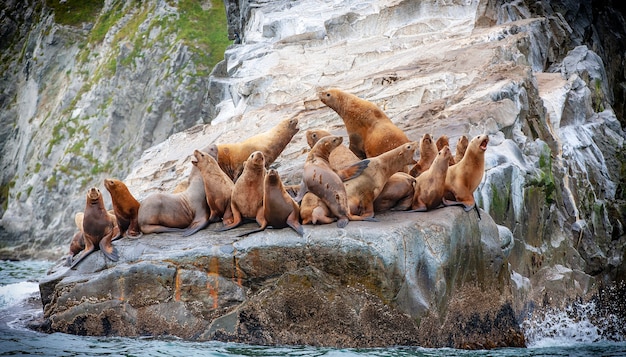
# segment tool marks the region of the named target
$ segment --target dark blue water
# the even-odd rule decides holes
[[[293,356],[297,357],[318,356],[343,357],[354,356],[374,356],[389,357],[412,356],[490,356],[495,357],[512,356],[626,356],[626,342],[610,342],[599,339],[598,327],[591,325],[583,319],[575,321],[567,320],[564,314],[545,317],[546,321],[528,321],[523,325],[531,339],[531,345],[527,348],[510,348],[485,351],[470,351],[451,349],[431,349],[411,347],[382,348],[378,349],[341,349],[298,346],[271,347],[217,342],[191,342],[175,339],[91,337],[69,335],[60,333],[44,334],[27,329],[24,324],[34,317],[42,315],[42,309],[38,297],[38,287],[37,280],[44,276],[48,268],[52,266],[51,262],[32,261],[12,262],[0,261],[0,356],[178,356]]]

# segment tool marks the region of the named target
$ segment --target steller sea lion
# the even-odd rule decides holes
[[[416,178],[415,191],[411,207],[412,211],[425,211],[437,208],[442,205],[444,191],[449,164],[449,160],[452,155],[448,146],[446,145],[439,151],[437,156],[429,168]]]
[[[409,172],[412,176],[416,177],[420,174],[428,169],[434,160],[438,153],[436,145],[431,135],[427,133],[424,133],[420,142],[420,156],[419,160]]]
[[[417,142],[409,142],[395,148],[379,155],[371,158],[368,165],[359,176],[350,180],[344,182],[351,214],[363,217],[373,217],[375,212],[374,207],[374,201],[382,191],[389,178],[395,173],[401,170],[409,164],[414,163],[413,156],[417,148]]]
[[[444,206],[457,205],[463,205],[466,212],[474,208],[479,212],[475,204],[473,193],[480,183],[483,177],[485,169],[484,162],[484,156],[489,140],[488,134],[482,134],[473,138],[469,143],[465,154],[461,160],[454,165],[449,167],[446,177],[445,184],[445,190],[443,202]],[[480,212],[478,214],[480,219]]]
[[[266,223],[258,229],[239,236],[246,235],[264,230],[268,226],[276,229],[280,229],[289,226],[301,236],[305,235],[300,220],[300,208],[293,198],[287,192],[284,187],[277,170],[271,168],[267,173],[264,180],[263,211]]]
[[[210,209],[207,203],[202,176],[198,168],[193,165],[188,180],[189,183],[184,191],[175,193],[154,193],[145,198],[141,203],[138,215],[138,219],[141,231],[146,234],[151,233],[176,232],[182,231],[184,236],[189,236],[208,226],[209,222]]]
[[[309,191],[319,197],[328,207],[331,212],[338,218],[337,223],[338,227],[342,228],[346,226],[350,220],[372,220],[368,217],[362,217],[351,214],[349,209],[346,191],[341,178],[335,171],[331,169],[328,159],[330,153],[342,143],[342,138],[338,136],[328,136],[319,140],[310,151],[305,162],[301,186],[296,201],[302,200],[303,196]],[[369,161],[367,159],[352,165],[358,169],[351,178],[356,177],[367,167]]]
[[[318,96],[323,103],[332,109],[342,118],[349,136],[349,148],[361,159],[377,156],[392,149],[410,141],[404,132],[392,122],[386,114],[377,106],[373,103],[341,90],[335,88],[331,89],[318,91]]]
[[[119,239],[126,234],[128,237],[139,238],[142,234],[138,221],[138,213],[140,204],[130,192],[127,186],[122,181],[115,179],[108,178],[104,180],[105,187],[111,195],[113,209],[119,229],[119,234],[113,240]]]
[[[261,151],[265,158],[265,167],[267,168],[274,162],[294,136],[300,130],[297,128],[298,118],[292,118],[281,121],[277,126],[266,132],[258,134],[238,143],[216,144],[215,148],[211,144],[205,151],[215,150],[217,153],[217,161],[224,172],[235,182],[241,173],[244,166],[243,162],[255,151]]]
[[[449,148],[449,140],[448,136],[444,134],[436,140],[436,147],[438,152],[439,152],[444,148],[442,147],[448,146]],[[455,163],[454,158],[452,155],[449,160],[449,166],[453,165]]]
[[[414,194],[415,178],[409,174],[404,172],[395,172],[388,180],[380,194],[379,194],[374,201],[374,212],[381,212],[391,210],[407,210],[411,208],[411,206]]]
[[[456,163],[460,162],[464,155],[468,145],[468,138],[464,135],[463,135],[457,140],[457,144],[455,150],[455,163]]]
[[[210,214],[208,221],[211,223],[224,219],[227,221],[232,220],[232,214],[230,202],[234,186],[233,182],[219,166],[215,158],[205,151],[194,150],[194,154],[195,160],[192,160],[192,164],[199,170],[203,180],[206,201],[210,209]]]
[[[243,170],[239,178],[234,184],[231,196],[231,207],[233,218],[232,222],[223,226],[217,231],[225,231],[236,227],[248,220],[255,219],[259,226],[264,228],[268,225],[264,215],[263,207],[264,181],[266,173],[264,154],[260,151],[253,151],[245,162]]]
[[[113,218],[105,208],[102,194],[98,188],[92,187],[87,191],[85,208],[82,218],[82,232],[85,248],[72,261],[70,268],[73,268],[86,257],[99,248],[106,257],[113,261],[117,261],[119,257],[117,250],[112,244],[112,238],[118,234],[119,230]],[[78,224],[79,219],[75,216],[75,220]]]

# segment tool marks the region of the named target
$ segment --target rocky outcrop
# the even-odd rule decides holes
[[[460,135],[490,134],[484,181],[475,193],[484,220],[452,207],[418,216],[395,212],[382,215],[379,222],[350,223],[345,231],[333,225],[308,228],[304,239],[289,230],[266,231],[235,242],[231,235],[214,235],[210,229],[185,239],[169,234],[116,242],[124,258],[114,265],[95,253],[75,272],[60,270],[41,284],[47,322],[51,331],[115,335],[171,334],[190,339],[217,339],[263,343],[291,343],[378,346],[382,335],[390,343],[480,348],[523,343],[517,327],[523,318],[543,308],[559,307],[596,293],[600,285],[624,280],[624,132],[612,106],[616,99],[602,55],[597,53],[596,31],[586,14],[593,8],[588,2],[538,3],[487,1],[416,2],[412,1],[254,2],[228,2],[231,34],[239,42],[227,49],[224,60],[213,70],[208,87],[210,124],[198,125],[145,150],[124,179],[139,200],[154,192],[171,191],[188,176],[192,151],[212,143],[236,142],[271,128],[286,117],[298,117],[300,130],[273,165],[287,184],[298,184],[307,150],[303,131],[317,127],[345,136],[342,120],[316,98],[317,87],[338,87],[378,104],[414,141],[427,131],[437,137],[447,134],[453,144]],[[371,332],[372,325],[378,325],[380,336]],[[331,314],[343,318],[327,322]],[[307,326],[322,326],[312,332]]]
[[[427,213],[390,212],[379,216],[379,222],[351,222],[346,229],[337,228],[335,224],[305,228],[305,236],[301,237],[289,229],[264,231],[239,240],[235,235],[251,228],[247,225],[232,232],[220,233],[207,229],[185,239],[175,234],[146,235],[139,239],[123,239],[115,243],[121,257],[115,264],[98,252],[90,255],[73,270],[61,266],[39,284],[50,331],[94,335],[172,335],[191,340],[215,339],[260,344],[302,344],[322,346],[355,347],[401,345],[472,347],[523,345],[523,338],[513,308],[506,253],[511,251],[513,241],[499,229],[487,214],[480,221],[476,212],[451,207]],[[481,328],[493,332],[479,335],[472,331],[478,321]]]

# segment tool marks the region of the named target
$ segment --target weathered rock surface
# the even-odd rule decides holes
[[[460,208],[451,207],[427,213],[394,212],[380,215],[379,222],[351,222],[345,230],[333,225],[305,226],[306,234],[302,238],[289,229],[269,230],[238,240],[234,234],[250,229],[252,224],[224,233],[212,232],[213,226],[185,239],[177,234],[146,235],[138,239],[123,239],[115,243],[121,257],[119,262],[110,262],[99,252],[92,254],[73,271],[61,266],[40,285],[50,331],[95,335],[171,335],[194,340],[216,339],[261,344],[297,344],[350,347],[409,345],[466,347],[523,345],[523,337],[513,310],[506,251],[510,251],[513,240],[503,240],[493,220],[484,212],[481,221],[475,211],[465,212]],[[486,334],[472,331],[475,326],[490,332]]]

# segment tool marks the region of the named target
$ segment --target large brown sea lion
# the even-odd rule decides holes
[[[217,222],[222,219],[227,221],[232,220],[232,213],[230,204],[232,192],[234,187],[234,183],[219,166],[215,158],[208,153],[194,149],[194,154],[195,160],[192,160],[192,164],[200,171],[204,184],[205,195],[207,203],[210,209],[210,215],[208,219],[210,223]]]
[[[466,151],[469,142],[468,138],[464,135],[463,135],[457,140],[457,144],[455,150],[455,163],[456,163],[460,162],[464,155]]]
[[[374,207],[374,201],[382,191],[388,180],[394,174],[401,170],[408,165],[414,163],[413,156],[417,148],[417,142],[409,142],[369,159],[370,161],[368,165],[358,177],[344,182],[345,189],[348,196],[348,201],[351,214],[363,217],[373,217],[375,212]]]
[[[142,235],[138,221],[138,213],[140,204],[130,192],[127,186],[121,181],[116,179],[106,178],[104,182],[105,187],[111,195],[113,209],[119,229],[119,234],[113,240],[120,238],[125,235],[136,238]]]
[[[424,133],[420,141],[420,156],[419,160],[409,172],[412,176],[416,177],[428,169],[434,160],[437,155],[438,151],[436,145],[431,135],[427,133]]]
[[[184,191],[175,193],[155,193],[148,196],[141,202],[138,217],[140,228],[143,233],[183,232],[183,236],[189,236],[208,226],[210,210],[208,206],[204,189],[204,184],[201,173],[197,167],[192,166],[190,175],[188,179],[189,183]]]
[[[446,177],[445,184],[445,190],[443,203],[447,206],[454,205],[463,205],[466,212],[475,207],[475,200],[473,194],[480,183],[483,177],[485,169],[484,156],[490,138],[484,133],[473,138],[469,143],[465,154],[461,160],[454,165],[449,167]]]
[[[338,227],[342,228],[346,226],[350,220],[370,220],[369,217],[363,217],[356,215],[350,213],[346,191],[342,180],[339,176],[330,166],[328,159],[330,153],[342,143],[342,138],[338,136],[328,136],[319,140],[310,151],[305,162],[301,186],[296,201],[300,201],[306,193],[310,191],[321,199],[328,207],[333,214],[338,218],[337,223]],[[355,164],[353,166],[358,168],[353,176],[346,179],[348,179],[359,176],[366,167],[370,161],[366,159]]]
[[[267,224],[264,214],[263,207],[264,181],[266,173],[264,154],[260,151],[255,151],[249,155],[245,163],[242,173],[234,185],[231,196],[231,207],[233,218],[232,222],[223,226],[219,231],[225,231],[236,227],[248,220],[256,220],[260,227],[266,228]]]
[[[392,149],[410,141],[404,132],[392,122],[386,114],[372,102],[362,99],[354,95],[335,88],[331,89],[318,91],[318,96],[323,103],[332,109],[342,118],[349,136],[349,147],[360,159],[377,156]]]
[[[86,197],[86,204],[82,219],[82,232],[85,248],[73,259],[70,267],[73,268],[81,261],[95,250],[100,249],[106,257],[113,261],[117,261],[119,257],[117,250],[112,244],[112,238],[118,234],[119,230],[114,220],[105,208],[102,194],[98,188],[93,187],[88,190]]]
[[[416,178],[415,191],[411,208],[414,211],[425,211],[437,208],[442,205],[446,179],[449,165],[449,160],[452,155],[448,146],[444,146],[440,151],[430,167]]]
[[[297,117],[281,121],[277,126],[266,132],[258,134],[238,143],[228,143],[216,145],[217,159],[219,165],[226,174],[235,182],[243,170],[245,160],[255,151],[261,151],[265,158],[265,167],[268,168],[276,159],[299,130],[297,127],[298,121]],[[206,151],[215,149],[210,146]]]
[[[301,236],[305,235],[300,220],[300,208],[293,198],[287,192],[276,169],[269,169],[264,180],[263,212],[266,220],[266,226],[261,226],[259,229],[243,234],[244,235],[261,231],[268,227],[279,229],[289,226]]]

